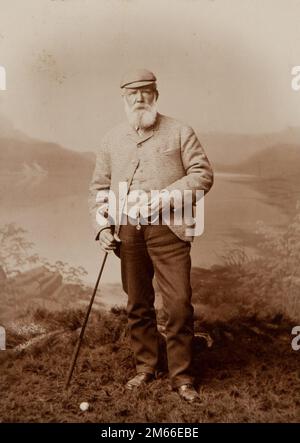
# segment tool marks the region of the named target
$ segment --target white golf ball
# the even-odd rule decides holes
[[[80,405],[81,412],[82,411],[87,411],[89,408],[89,403],[87,402],[82,402]]]

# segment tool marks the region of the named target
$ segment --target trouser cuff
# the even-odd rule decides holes
[[[143,372],[148,373],[154,375],[155,375],[156,371],[155,369],[149,366],[145,365],[137,365],[136,368],[136,372],[139,373]]]
[[[177,389],[182,385],[186,384],[190,384],[194,385],[195,380],[194,377],[190,376],[186,376],[178,378],[174,379],[171,379],[171,384],[173,389]]]

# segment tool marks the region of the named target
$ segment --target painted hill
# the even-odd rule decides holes
[[[198,131],[199,137],[211,161],[217,170],[223,170],[223,166],[239,165],[258,153],[267,148],[272,147],[290,145],[300,146],[300,127],[290,127],[282,131],[271,133],[250,134],[212,133],[202,133]]]
[[[58,175],[62,174],[75,175],[80,171],[82,176],[89,169],[92,161],[87,154],[83,155],[79,153],[64,148],[54,143],[49,143],[32,139],[26,141],[0,137],[0,172],[15,173],[21,170],[24,164],[32,165],[37,164],[51,175]]]
[[[95,157],[94,153],[79,153],[63,147],[58,144],[44,141],[30,137],[15,128],[7,118],[0,114],[0,200],[2,205],[11,205],[23,207],[28,205],[30,206],[69,195],[82,194],[86,196],[88,185],[94,165]]]
[[[299,176],[300,154],[300,145],[278,144],[264,149],[260,152],[253,155],[248,159],[238,164],[234,164],[225,166],[222,166],[222,171],[233,173],[254,175],[263,179],[276,178],[280,177],[286,179],[294,178]]]
[[[7,205],[11,204],[24,206],[28,205],[39,204],[44,201],[48,201],[68,195],[81,194],[87,194],[88,190],[88,185],[94,167],[93,154],[82,154],[64,148],[54,143],[49,143],[32,139],[23,140],[1,137],[0,142],[0,198],[2,202]]]

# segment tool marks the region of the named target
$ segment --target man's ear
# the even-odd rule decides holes
[[[159,96],[159,92],[160,91],[156,90],[156,102],[158,100]]]

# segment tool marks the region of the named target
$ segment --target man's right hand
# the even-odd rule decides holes
[[[121,240],[117,234],[112,234],[112,232],[110,228],[106,228],[101,231],[99,238],[100,246],[104,251],[108,252],[117,248],[117,242],[121,242]]]

